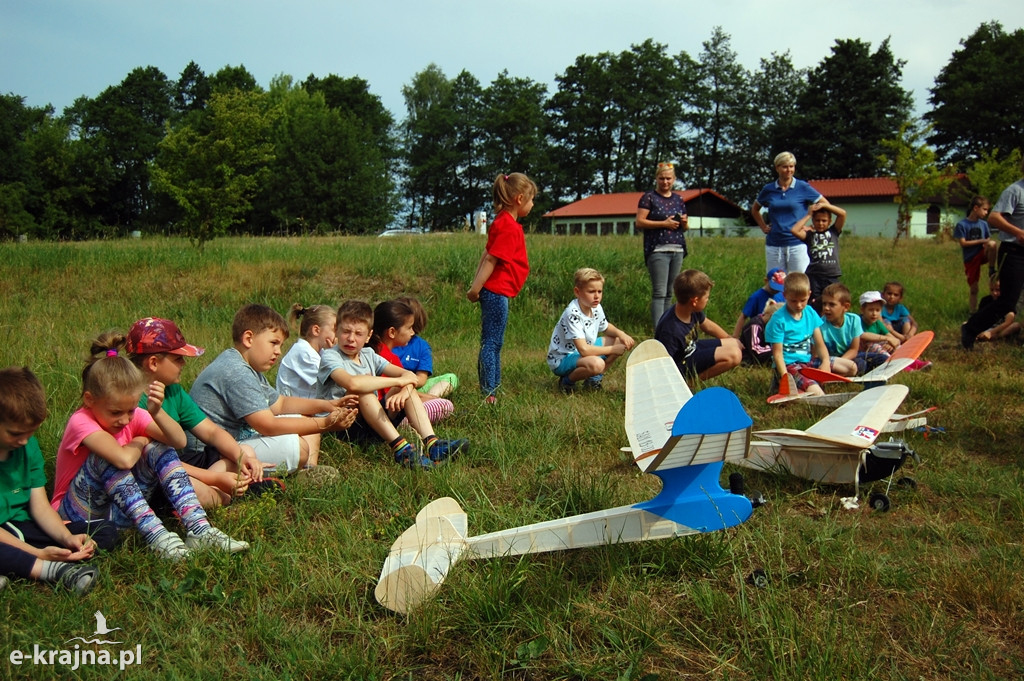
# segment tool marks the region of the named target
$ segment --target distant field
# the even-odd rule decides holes
[[[937,406],[928,421],[943,432],[907,434],[924,463],[904,470],[918,480],[917,490],[894,490],[889,514],[843,510],[838,499],[852,492],[786,477],[745,472],[748,489],[760,489],[770,502],[739,528],[700,537],[458,564],[436,599],[405,619],[378,607],[371,593],[389,546],[429,500],[452,495],[467,512],[473,534],[649,499],[658,486],[622,455],[624,365],[611,370],[603,392],[562,396],[544,362],[550,330],[572,295],[571,272],[586,264],[606,273],[605,307],[611,320],[639,340],[650,337],[648,281],[638,238],[528,236],[532,274],[512,309],[503,357],[504,391],[496,408],[481,404],[475,374],[480,311],[463,298],[484,244],[482,236],[431,234],[415,238],[216,239],[201,254],[182,239],[152,239],[66,244],[0,244],[0,346],[4,365],[28,364],[47,387],[50,415],[38,433],[52,476],[52,460],[67,418],[78,405],[81,369],[91,337],[149,315],[174,318],[190,342],[208,349],[185,367],[185,385],[230,342],[230,319],[241,304],[261,301],[285,313],[293,302],[333,304],[356,297],[373,303],[402,294],[420,296],[432,318],[426,331],[439,369],[461,375],[455,415],[437,431],[472,440],[472,453],[433,475],[398,470],[382,446],[360,449],[329,440],[321,461],[341,468],[342,478],[320,489],[292,481],[280,499],[244,500],[212,514],[216,525],[254,545],[247,555],[194,557],[179,566],[161,562],[129,534],[122,547],[98,560],[102,581],[84,600],[21,581],[0,592],[2,678],[433,679],[1018,679],[1024,677],[1024,483],[1022,446],[1024,355],[1018,344],[980,345],[972,355],[958,350],[959,324],[966,318],[967,292],[957,246],[925,239],[893,246],[887,239],[842,238],[843,279],[855,294],[897,278],[907,286],[907,304],[923,328],[937,333],[926,355],[934,369],[897,378],[911,387],[904,410]],[[694,238],[686,266],[704,269],[715,281],[708,315],[730,330],[744,301],[764,277],[761,238]],[[142,661],[119,672],[93,665],[11,664],[11,651],[72,648],[71,638],[91,635],[98,609],[123,643],[113,649],[141,649]],[[824,414],[807,405],[768,406],[769,370],[742,368],[709,382],[735,391],[759,428],[808,426]],[[771,583],[761,590],[746,581],[753,569],[765,569]]]

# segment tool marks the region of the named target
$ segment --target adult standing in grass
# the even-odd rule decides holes
[[[499,174],[494,182],[493,197],[496,216],[488,231],[488,241],[467,295],[468,301],[480,303],[482,325],[478,369],[480,387],[486,402],[493,404],[496,400],[496,393],[501,381],[500,355],[508,319],[509,299],[519,293],[529,273],[529,266],[524,233],[519,219],[529,215],[537,192],[537,185],[523,173]]]
[[[797,222],[807,216],[809,207],[817,203],[821,209],[828,209],[829,202],[806,182],[795,178],[796,159],[792,153],[786,151],[776,155],[774,163],[778,179],[765,185],[757,197],[751,209],[752,217],[766,237],[766,271],[776,268],[781,268],[788,273],[805,271],[810,262],[807,246],[791,231]],[[767,222],[762,212],[763,207],[768,209]]]
[[[647,192],[639,199],[635,227],[643,232],[644,257],[652,285],[652,298],[650,306],[652,326],[656,327],[666,310],[672,307],[672,286],[680,271],[687,252],[685,232],[689,227],[685,204],[681,195],[673,191],[676,179],[673,163],[663,162],[657,165],[655,177],[655,189]]]
[[[988,216],[988,225],[1000,231],[1000,242],[997,258],[997,267],[1000,295],[990,304],[982,307],[969,318],[961,328],[961,345],[968,350],[972,349],[978,334],[1001,322],[1007,313],[1013,311],[1024,285],[1024,178],[1005,188]],[[1024,161],[1020,169],[1024,176]]]

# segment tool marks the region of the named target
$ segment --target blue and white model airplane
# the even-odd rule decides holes
[[[470,537],[466,514],[454,499],[446,497],[430,503],[417,514],[416,521],[393,544],[381,570],[375,596],[383,606],[404,615],[433,594],[444,581],[453,564],[462,559],[489,558],[669,538],[724,529],[744,522],[752,515],[752,502],[740,493],[724,490],[720,483],[723,461],[747,456],[752,422],[733,393],[723,388],[709,388],[692,397],[676,366],[659,342],[649,340],[635,348],[628,359],[626,429],[639,468],[662,479],[662,492],[644,502]]]

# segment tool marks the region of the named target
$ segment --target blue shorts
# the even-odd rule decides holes
[[[680,369],[684,375],[689,375],[698,376],[715,364],[715,352],[721,345],[721,339],[713,338],[706,338],[695,341],[696,348],[690,355],[686,357]]]
[[[558,367],[554,372],[557,376],[564,377],[571,373],[576,367],[581,356],[579,352],[573,351],[563,358]],[[603,347],[603,338],[599,337],[593,345],[599,347]],[[606,359],[608,356],[602,355],[602,359]]]

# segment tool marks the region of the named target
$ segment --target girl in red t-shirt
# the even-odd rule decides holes
[[[481,344],[478,360],[478,370],[481,390],[487,402],[493,404],[496,400],[496,393],[501,381],[500,355],[508,319],[509,299],[519,293],[529,273],[529,266],[523,230],[518,220],[530,213],[537,191],[537,185],[523,173],[514,173],[507,175],[499,175],[495,180],[493,193],[496,216],[488,231],[488,241],[467,296],[471,302],[480,302],[482,323]]]

